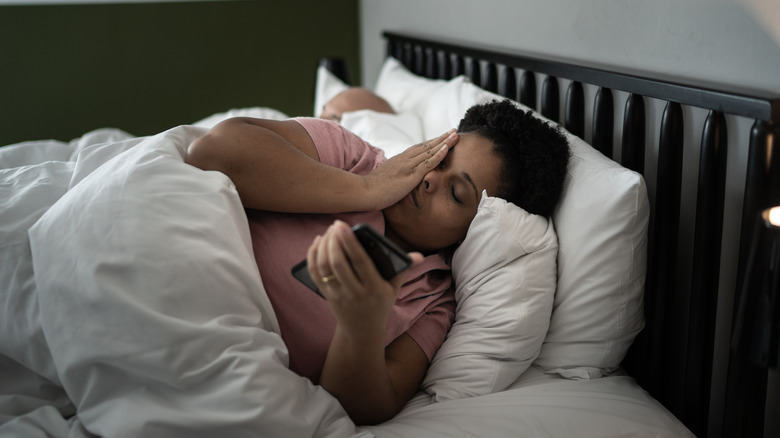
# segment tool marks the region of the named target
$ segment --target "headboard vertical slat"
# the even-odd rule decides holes
[[[397,59],[402,59],[402,50],[401,43],[395,39],[390,39],[390,38],[386,40],[386,44],[385,48],[387,56],[391,56]]]
[[[425,69],[425,76],[428,77],[433,78],[437,77],[436,60],[436,53],[433,49],[429,48],[423,48],[424,55]]]
[[[464,75],[466,74],[465,61],[463,56],[459,55],[457,55],[453,66],[452,75],[455,76]]]
[[[450,53],[446,52],[438,52],[439,56],[437,57],[438,61],[438,72],[437,77],[441,79],[448,80],[452,78],[452,57]]]
[[[496,64],[492,62],[488,62],[485,69],[485,74],[482,79],[481,86],[484,89],[494,93],[498,93],[498,76]]]
[[[640,95],[636,94],[631,94],[626,101],[624,114],[621,157],[621,164],[626,167],[644,175],[645,146],[646,132],[646,122],[644,98]]]
[[[515,100],[518,100],[517,91],[517,81],[514,67],[508,66],[503,66],[499,79],[499,86],[498,93],[505,97]]]
[[[661,121],[658,152],[656,196],[650,238],[646,287],[646,298],[647,330],[651,340],[647,359],[651,365],[645,369],[656,370],[649,384],[658,384],[668,379],[672,370],[679,366],[678,359],[673,353],[679,349],[680,345],[671,345],[670,340],[677,342],[684,342],[683,336],[675,336],[675,327],[660,320],[662,315],[674,315],[677,271],[678,238],[679,234],[683,139],[683,119],[681,105],[675,102],[668,102],[664,111]],[[678,385],[660,385],[659,393],[655,397],[675,412],[678,407],[677,394],[672,393],[680,390]]]
[[[596,95],[594,105],[592,146],[609,158],[613,158],[613,139],[614,117],[614,108],[612,90],[608,88],[600,87]]]
[[[410,43],[403,43],[403,54],[401,58],[399,58],[404,66],[411,71],[414,71],[414,46]]]
[[[558,123],[560,122],[560,97],[558,83],[558,79],[553,76],[547,76],[543,82],[542,87],[541,114],[549,119]]]
[[[413,67],[412,71],[418,75],[423,76],[427,73],[425,69],[426,62],[425,59],[426,52],[424,48],[418,45],[414,45],[414,60]]]
[[[700,153],[697,197],[691,278],[688,336],[689,347],[685,363],[685,385],[683,418],[692,430],[700,436],[706,434],[709,414],[702,406],[709,406],[718,294],[725,194],[728,148],[726,119],[722,112],[710,111],[703,128]]]
[[[481,85],[482,81],[482,73],[481,64],[479,60],[475,58],[468,58],[465,65],[466,69],[465,74],[471,79],[472,83],[477,85]]]
[[[414,71],[414,46],[410,43],[404,43],[403,50],[403,56],[401,59],[403,65],[410,71]]]
[[[584,95],[583,87],[581,83],[573,80],[568,87],[564,113],[565,127],[569,132],[579,137],[584,139],[585,110]]]
[[[536,110],[537,109],[536,98],[536,82],[535,75],[532,71],[525,70],[522,74],[520,80],[520,103]]]

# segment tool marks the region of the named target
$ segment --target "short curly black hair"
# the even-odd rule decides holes
[[[498,193],[495,195],[515,204],[533,214],[550,217],[561,195],[570,153],[567,139],[559,127],[545,122],[507,99],[502,101],[495,100],[471,107],[460,122],[458,128],[459,133],[473,133],[483,136],[494,143],[494,150],[502,162]]]

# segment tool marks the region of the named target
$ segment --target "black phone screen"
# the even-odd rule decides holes
[[[352,229],[360,243],[374,263],[378,271],[383,278],[388,280],[407,269],[411,264],[411,258],[402,250],[367,224],[356,224]],[[311,278],[307,266],[306,259],[296,264],[292,269],[292,274],[305,285],[322,296],[316,285]]]

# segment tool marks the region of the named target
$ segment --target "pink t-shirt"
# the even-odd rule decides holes
[[[339,219],[350,224],[367,223],[383,234],[386,225],[381,211],[339,214],[287,214],[247,209],[254,252],[262,279],[280,324],[281,335],[289,350],[291,369],[317,383],[336,327],[336,322],[326,301],[295,279],[291,273],[292,267],[306,257],[307,250],[316,236],[324,233],[334,220]],[[386,345],[406,331],[431,359],[442,343],[454,317],[454,296],[451,286],[450,268],[441,254],[426,257],[423,263],[410,269],[387,324]],[[310,118],[297,119],[307,131],[316,145],[321,162],[358,174],[367,174],[385,160],[383,153],[332,121]]]

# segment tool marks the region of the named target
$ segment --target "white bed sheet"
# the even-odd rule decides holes
[[[433,437],[579,437],[694,437],[680,422],[638,385],[631,376],[619,375],[587,380],[571,380],[543,373],[531,367],[516,384],[506,391],[477,397],[447,401],[424,405],[424,401],[416,399],[389,423],[367,429],[378,437],[386,438],[418,436]]]
[[[268,372],[280,383],[273,390],[273,405],[267,407],[257,400],[257,416],[251,421],[241,417],[220,419],[219,424],[206,424],[194,431],[184,415],[160,429],[146,426],[160,420],[160,412],[142,406],[166,406],[167,415],[174,414],[183,399],[159,399],[160,393],[139,391],[132,394],[135,400],[121,399],[122,393],[106,389],[96,393],[106,399],[85,399],[84,388],[96,382],[110,385],[110,377],[86,366],[77,377],[71,374],[73,363],[62,359],[68,347],[91,355],[89,345],[68,344],[62,337],[46,336],[41,326],[40,295],[35,282],[28,230],[65,194],[95,171],[122,171],[120,153],[151,142],[147,139],[134,139],[118,130],[100,130],[69,143],[37,142],[0,150],[0,163],[14,163],[14,167],[0,170],[0,331],[0,436],[90,436],[98,430],[113,436],[145,436],[248,435],[289,426],[288,432],[301,436],[367,436],[390,437],[429,436],[549,436],[553,437],[656,436],[692,436],[686,428],[626,375],[587,380],[569,380],[530,369],[509,390],[489,395],[434,403],[428,394],[419,393],[395,419],[375,427],[355,428],[328,394],[281,369],[284,346],[259,344],[258,350],[270,349],[252,359],[273,365]],[[177,378],[160,372],[143,384],[167,385]],[[182,145],[159,140],[159,148],[182,151]],[[187,128],[177,128],[182,142],[198,132]],[[247,388],[239,386],[231,390],[238,400],[245,395]],[[129,369],[123,378],[143,379]],[[258,374],[266,385],[270,376]],[[151,361],[165,361],[165,354]],[[273,339],[272,331],[261,335]],[[126,386],[133,381],[122,381],[119,386]],[[65,320],[65,327],[76,322]],[[52,351],[51,340],[58,344]]]

